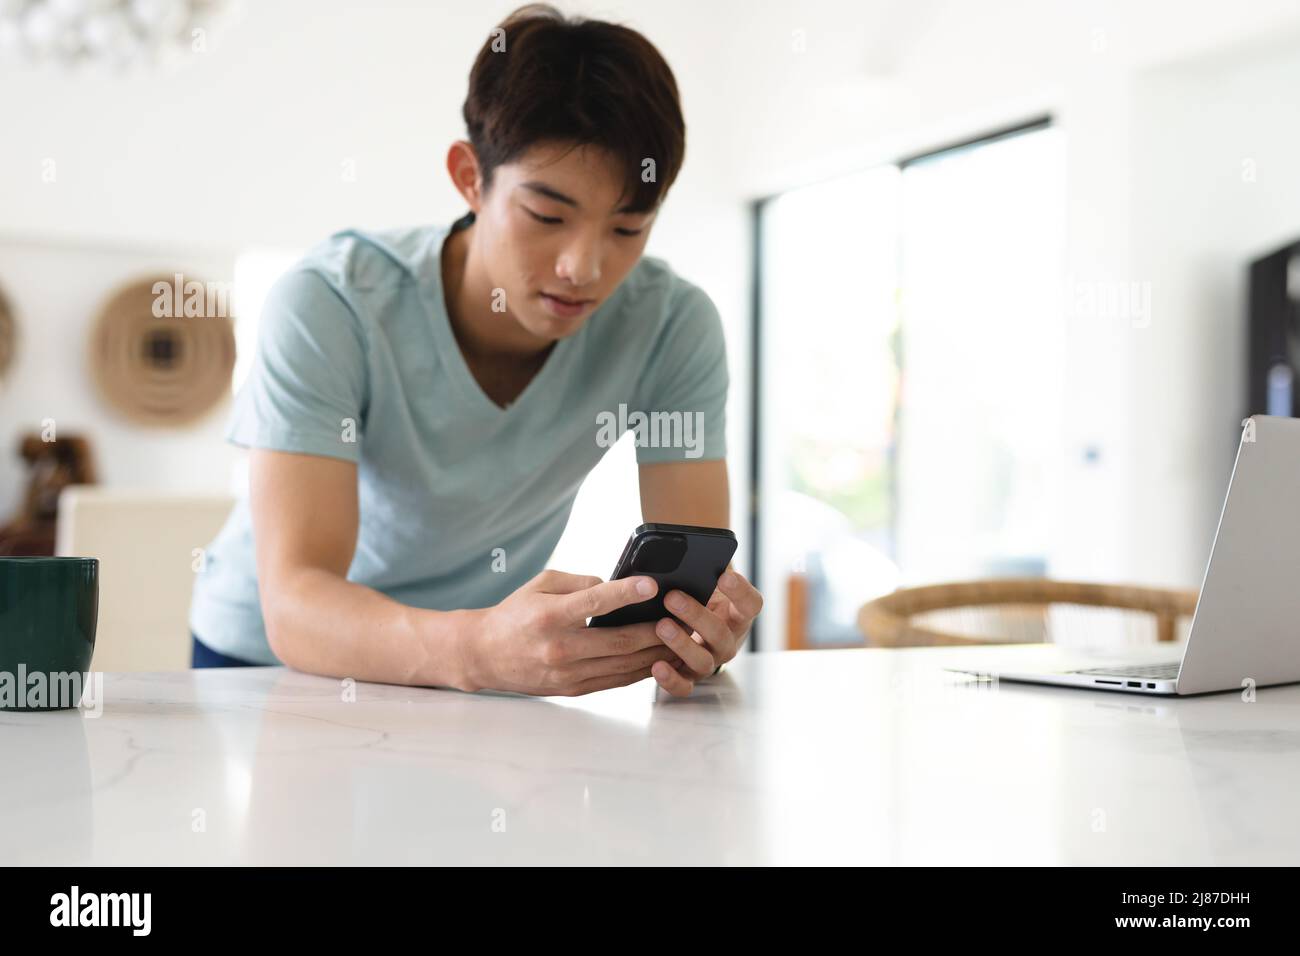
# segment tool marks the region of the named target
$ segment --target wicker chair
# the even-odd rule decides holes
[[[871,647],[964,646],[1005,643],[1062,643],[1063,632],[1086,629],[1088,609],[1107,609],[1153,626],[1153,633],[1157,641],[1175,641],[1181,619],[1191,617],[1196,607],[1197,591],[1058,581],[1036,578],[1014,578],[934,585],[901,589],[866,603],[858,613],[858,626]]]

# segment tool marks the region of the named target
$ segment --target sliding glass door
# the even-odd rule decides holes
[[[1061,463],[1064,197],[1059,132],[1050,128],[944,153],[904,166],[901,229],[901,316],[904,387],[900,396],[896,554],[906,581],[919,583],[1006,574],[1045,575]]]
[[[805,618],[820,640],[852,639],[858,596],[891,590],[897,582],[893,536],[898,357],[898,227],[901,180],[899,168],[889,166],[793,191],[769,201],[761,208],[761,354],[759,427],[760,581],[767,602],[760,637],[783,631],[793,602],[797,624]],[[805,601],[808,615],[797,610]]]
[[[768,602],[760,637],[764,649],[860,642],[856,612],[865,600],[904,585],[1013,573],[1045,574],[1061,459],[1063,169],[1058,131],[1044,127],[797,189],[766,201],[759,207],[758,466],[759,579]]]

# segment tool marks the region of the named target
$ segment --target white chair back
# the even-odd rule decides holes
[[[196,550],[208,546],[232,510],[235,498],[228,495],[175,495],[92,486],[71,486],[60,493],[56,553],[100,559],[100,593],[96,645],[91,668],[104,672],[182,670],[190,667],[191,645],[188,614],[197,563]]]

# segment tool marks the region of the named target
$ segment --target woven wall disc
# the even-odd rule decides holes
[[[17,335],[16,322],[2,292],[0,292],[0,381],[4,380],[7,371],[12,363],[17,347]]]
[[[106,400],[121,413],[141,425],[182,426],[203,417],[229,393],[235,358],[235,342],[232,318],[208,307],[212,302],[206,298],[202,314],[184,316],[183,302],[172,294],[176,280],[172,276],[136,281],[114,294],[105,304],[93,330],[90,345],[90,363],[95,381]],[[173,315],[155,316],[155,283],[165,283]]]

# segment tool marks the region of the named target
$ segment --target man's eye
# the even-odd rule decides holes
[[[563,220],[557,217],[545,216],[525,207],[526,212],[536,220],[545,224],[560,224]]]
[[[640,235],[643,231],[643,229],[634,229],[618,227],[614,230],[618,235],[625,236],[633,236]]]

